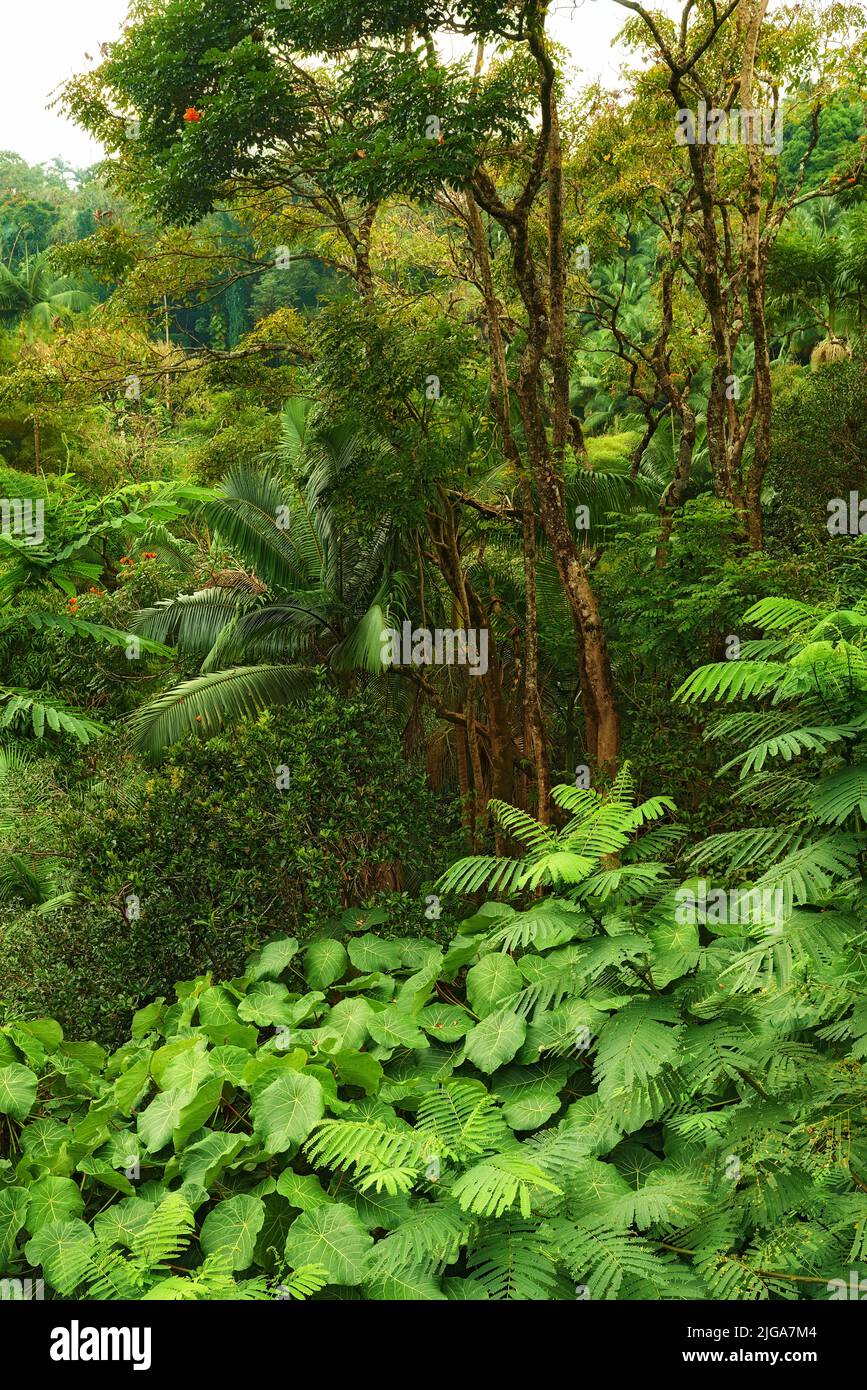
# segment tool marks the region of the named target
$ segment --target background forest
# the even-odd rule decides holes
[[[664,13],[620,0],[631,61],[619,92],[584,86],[573,57],[552,41],[540,0],[448,4],[377,0],[133,0],[124,34],[59,99],[109,153],[93,170],[0,158],[0,1275],[44,1277],[51,1296],[99,1298],[687,1298],[826,1298],[867,1266],[867,651],[867,17],[859,5],[691,0]],[[484,632],[485,664],[383,661],[383,633]],[[685,140],[678,113],[702,108],[736,131],[743,112],[762,112],[780,139]]]

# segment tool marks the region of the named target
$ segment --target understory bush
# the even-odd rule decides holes
[[[218,978],[239,972],[248,950],[279,929],[305,939],[349,907],[387,907],[388,932],[440,936],[449,919],[425,914],[431,862],[446,862],[459,835],[457,814],[448,798],[436,796],[364,691],[344,698],[323,687],[303,706],[243,722],[210,741],[180,743],[163,763],[143,770],[114,739],[99,750],[83,795],[67,795],[51,807],[65,873],[57,887],[78,894],[75,904],[50,911],[9,906],[0,920],[0,997],[58,1018],[68,1033],[115,1044],[122,1039],[133,1010],[155,994],[168,992],[177,978],[210,969]]]

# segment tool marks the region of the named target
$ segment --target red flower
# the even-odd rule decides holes
[[[188,122],[199,122],[202,118],[201,113],[193,106],[189,106],[185,112],[183,119]]]

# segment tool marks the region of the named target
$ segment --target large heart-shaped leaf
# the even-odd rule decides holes
[[[511,1011],[503,1009],[489,1015],[467,1035],[465,1047],[467,1057],[481,1072],[490,1073],[513,1058],[523,1042],[526,1032],[525,1020]]]
[[[24,1120],[30,1112],[36,1097],[38,1086],[38,1079],[35,1073],[27,1067],[17,1063],[12,1063],[0,1068],[0,1113],[7,1114],[17,1121]]]
[[[276,1153],[303,1142],[324,1113],[324,1100],[321,1083],[315,1078],[293,1070],[286,1070],[260,1092],[254,1102],[252,1109],[255,1135],[269,1152]]]
[[[366,1254],[373,1244],[372,1239],[353,1210],[344,1203],[318,1207],[301,1215],[293,1224],[286,1239],[285,1255],[288,1262],[295,1268],[305,1264],[321,1265],[328,1272],[329,1283],[352,1286],[360,1284],[364,1276]]]
[[[83,1278],[95,1241],[93,1233],[83,1220],[74,1219],[66,1221],[55,1221],[42,1226],[25,1247],[26,1258],[33,1267],[41,1267],[46,1281],[63,1296],[69,1296]]]
[[[248,1268],[252,1261],[257,1236],[263,1225],[265,1217],[265,1207],[261,1198],[246,1194],[241,1194],[219,1202],[206,1217],[201,1229],[200,1240],[203,1253],[208,1254],[220,1251],[230,1254],[234,1271]]]
[[[27,1228],[32,1236],[43,1226],[53,1221],[65,1221],[83,1214],[85,1204],[77,1184],[69,1178],[47,1175],[30,1187],[31,1200],[27,1216]]]
[[[254,985],[238,1006],[238,1017],[245,1022],[254,1023],[261,1027],[295,1024],[295,1011],[290,993],[285,984],[271,980],[263,980]]]
[[[342,943],[330,937],[311,942],[304,954],[305,978],[312,989],[325,989],[343,977],[349,965],[349,957]]]
[[[468,973],[466,981],[467,998],[474,1012],[482,1019],[494,1012],[506,1000],[522,989],[524,981],[519,969],[508,954],[491,953],[483,957]]]
[[[385,1048],[426,1048],[430,1046],[429,1040],[416,1025],[412,1017],[399,1011],[396,1007],[387,1006],[380,1011],[371,1013],[368,1023],[368,1030],[373,1040]]]
[[[160,1092],[139,1115],[137,1121],[138,1133],[149,1152],[153,1153],[164,1147],[170,1140],[174,1131],[180,1122],[182,1112],[192,1097],[188,1088],[175,1088]]]
[[[299,949],[299,943],[294,937],[272,937],[248,961],[246,972],[248,978],[254,981],[265,978],[277,979],[287,967]]]
[[[2,1187],[0,1191],[0,1267],[4,1268],[8,1256],[12,1250],[17,1236],[24,1224],[30,1198],[29,1191],[20,1187]]]
[[[349,957],[356,969],[365,972],[397,969],[401,963],[401,945],[397,942],[384,940],[372,934],[368,934],[353,940],[349,944]]]

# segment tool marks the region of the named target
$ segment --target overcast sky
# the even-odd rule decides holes
[[[16,151],[32,164],[59,157],[80,168],[100,159],[101,148],[56,110],[46,110],[51,93],[67,78],[97,61],[99,44],[117,38],[127,11],[127,0],[6,0],[3,17],[3,54],[0,60],[0,148]],[[586,82],[601,77],[609,85],[614,86],[625,54],[611,47],[627,13],[611,0],[556,0],[549,30],[570,48]],[[679,0],[656,0],[657,6],[680,12]]]
[[[102,155],[99,146],[57,111],[46,110],[51,92],[68,77],[89,67],[87,53],[96,62],[100,43],[116,39],[127,11],[127,0],[9,0],[3,7],[3,54],[0,60],[0,149],[12,149],[33,164],[59,157],[80,168],[94,162]],[[557,38],[569,43],[589,80],[601,74],[613,82],[621,56],[612,54],[611,43],[624,18],[624,11],[610,0],[580,0],[574,5],[558,0],[550,28]]]

